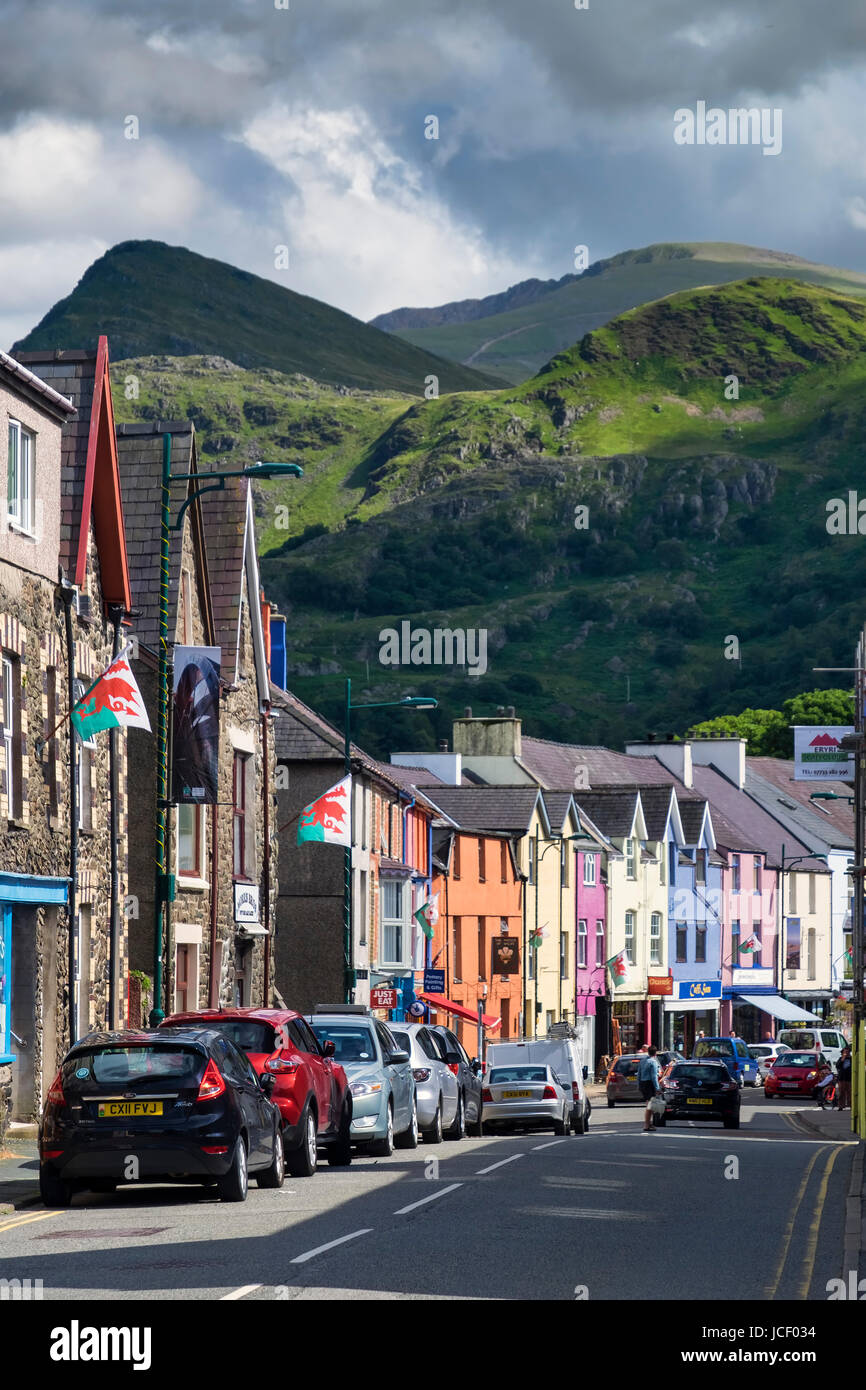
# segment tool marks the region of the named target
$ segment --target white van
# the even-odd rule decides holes
[[[585,1091],[582,1060],[577,1037],[549,1037],[542,1039],[515,1040],[487,1044],[486,1068],[524,1063],[549,1065],[572,1095],[571,1124],[574,1134],[584,1134],[588,1130],[591,1106]]]
[[[813,1027],[804,1025],[783,1030],[778,1035],[776,1041],[794,1051],[821,1051],[828,1062],[835,1066],[839,1059],[842,1050],[847,1044],[847,1040],[838,1028],[817,1026]]]

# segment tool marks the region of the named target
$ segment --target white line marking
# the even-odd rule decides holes
[[[477,1170],[477,1175],[483,1175],[525,1156],[521,1153],[499,1161],[481,1170]]]
[[[553,1141],[550,1141],[538,1146],[534,1146],[532,1150],[533,1152],[542,1150],[564,1142],[564,1139],[557,1139]]]
[[[243,1298],[248,1294],[262,1287],[262,1284],[250,1284],[252,1285],[243,1286],[223,1296],[219,1301],[235,1301]]]
[[[322,1253],[370,1232],[374,1228],[363,1228],[315,1248],[291,1260],[290,1263],[303,1263]]]
[[[395,1211],[393,1215],[400,1215],[407,1214],[412,1211],[455,1190],[464,1184],[460,1183],[454,1183],[446,1187],[429,1195],[426,1197]]]

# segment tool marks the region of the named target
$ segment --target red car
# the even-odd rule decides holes
[[[787,1096],[813,1096],[816,1088],[833,1070],[821,1053],[790,1051],[779,1055],[767,1071],[764,1091],[768,1097]]]
[[[330,1165],[349,1165],[351,1158],[352,1097],[344,1068],[333,1059],[333,1044],[326,1042],[321,1046],[303,1016],[289,1009],[226,1008],[174,1014],[165,1018],[159,1028],[191,1023],[217,1025],[248,1057],[257,1074],[271,1074],[277,1079],[271,1100],[279,1108],[284,1152],[288,1171],[294,1177],[312,1176],[317,1168],[317,1148],[324,1145]]]

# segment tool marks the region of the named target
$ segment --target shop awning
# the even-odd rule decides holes
[[[692,1011],[697,1012],[714,1012],[718,1010],[721,1001],[717,998],[693,999],[674,999],[664,998],[664,1013],[676,1013]]]
[[[477,1011],[455,1003],[440,995],[429,994],[421,992],[418,996],[433,1008],[451,1013],[461,1018],[477,1024],[478,1019]],[[498,1028],[501,1024],[501,1018],[483,1013],[481,1021],[485,1028]]]
[[[811,1021],[822,1022],[820,1018],[803,1007],[795,1004],[778,995],[751,995],[741,994],[736,997],[743,1002],[778,1019],[789,1021]]]

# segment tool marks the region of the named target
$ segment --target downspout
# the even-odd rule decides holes
[[[270,819],[270,782],[268,729],[270,704],[267,702],[261,718],[263,769],[264,822],[263,826],[264,842],[263,888],[264,896],[264,926],[267,933],[264,940],[264,970],[263,1007],[268,1008],[270,1004],[271,941],[270,932],[271,918],[270,907],[271,857]]]
[[[208,1002],[211,1009],[219,1006],[219,983],[216,978],[216,958],[218,909],[219,882],[218,819],[218,803],[211,804],[211,873],[210,896],[210,938],[208,984]]]
[[[407,820],[409,812],[415,805],[417,799],[413,796],[404,807],[402,811],[402,851],[401,860],[403,864],[407,864],[406,842]],[[414,962],[410,976],[413,1001],[415,996],[414,983]],[[401,789],[398,793],[398,799],[408,799],[408,794]],[[403,1008],[404,1012],[408,1011],[408,1006],[405,1001],[407,996],[403,990]],[[427,958],[429,943],[425,933],[425,961]],[[429,1008],[426,1009],[425,1018],[429,1020]]]
[[[69,765],[70,851],[68,921],[68,973],[69,1031],[70,1047],[74,1044],[77,1038],[76,1001],[76,948],[78,928],[77,912],[78,816],[76,736],[74,726],[70,717],[69,722]],[[68,711],[72,710],[74,704],[75,658],[72,617],[71,608],[75,591],[73,586],[65,580],[61,584],[60,594],[64,607],[64,616],[67,662]]]
[[[110,921],[108,1026],[112,1030],[122,1026],[123,1020],[118,1017],[118,972],[120,957],[120,932],[119,869],[118,854],[119,826],[118,748],[119,728],[113,727],[109,731],[110,854]],[[109,617],[113,626],[112,647],[112,661],[116,658],[120,649],[120,625],[124,609],[120,605],[112,604],[109,608]]]
[[[453,852],[453,839],[445,875],[445,945],[446,997],[450,997],[451,985],[450,961],[451,955],[450,949],[451,933],[449,899],[449,885],[451,873],[451,867]]]

